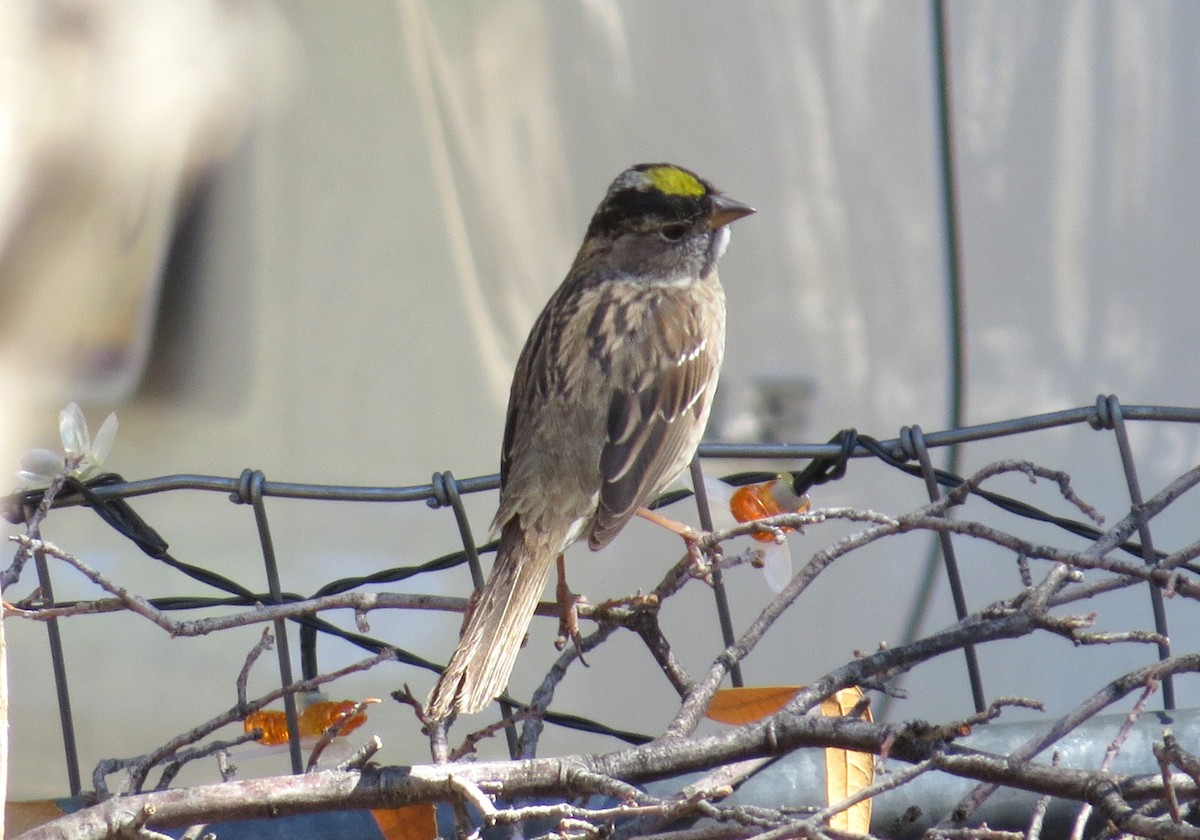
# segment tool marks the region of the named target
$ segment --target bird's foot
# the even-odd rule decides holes
[[[711,584],[711,566],[705,557],[702,545],[704,533],[676,520],[672,519],[647,508],[639,508],[636,513],[643,518],[677,535],[683,540],[692,563],[691,574]]]
[[[700,548],[698,542],[688,542],[688,555],[690,560],[688,572],[693,577],[701,580],[711,586],[715,585],[712,574],[713,565]]]
[[[683,523],[665,516],[648,508],[640,508],[636,511],[637,515],[681,537],[689,547],[689,551],[701,540],[703,533]]]
[[[580,662],[586,666],[588,665],[583,656],[583,648],[578,619],[578,605],[587,603],[585,598],[571,591],[566,581],[564,560],[561,554],[558,559],[558,578],[556,586],[556,598],[560,614],[558,635],[555,641],[556,650],[563,651],[569,640],[575,646]]]

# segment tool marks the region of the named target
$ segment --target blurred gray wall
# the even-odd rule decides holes
[[[593,208],[614,175],[631,163],[666,159],[693,168],[760,212],[736,227],[722,273],[729,299],[729,347],[714,438],[749,439],[763,430],[749,406],[768,385],[795,399],[787,436],[814,443],[849,425],[882,438],[916,422],[929,432],[947,424],[948,341],[929,3],[910,0],[715,3],[617,2],[283,2],[202,32],[129,24],[139,43],[175,38],[158,58],[189,66],[201,35],[237,44],[211,72],[218,94],[200,116],[153,112],[137,133],[151,150],[167,125],[190,126],[166,174],[139,259],[96,257],[107,236],[39,238],[11,223],[0,243],[42,242],[4,282],[33,282],[40,257],[78,243],[85,263],[49,273],[67,285],[0,316],[0,462],[15,465],[22,449],[55,444],[57,409],[79,398],[96,426],[114,408],[122,425],[109,466],[131,479],[181,472],[234,476],[249,465],[277,480],[374,485],[417,485],[443,469],[462,477],[495,472],[511,366],[532,320],[567,268]],[[1116,392],[1125,403],[1200,405],[1193,320],[1200,309],[1200,83],[1200,6],[1191,2],[956,1],[947,4],[962,218],[967,340],[967,423],[1090,404],[1098,393]],[[172,641],[140,619],[103,615],[63,623],[86,777],[97,758],[139,754],[234,703],[234,679],[259,630]],[[833,567],[745,665],[749,681],[797,683],[899,634],[925,563],[929,541],[914,535]],[[424,560],[459,547],[451,513],[414,506],[269,501],[285,588],[306,593],[335,578]],[[61,794],[65,786],[43,627],[9,618],[14,797]],[[264,585],[251,514],[218,494],[176,493],[134,501],[182,560],[209,566],[258,589]],[[985,648],[985,684],[992,693],[1032,695],[1061,710],[1154,652],[1135,647],[1080,652],[1058,639]],[[671,717],[674,695],[636,642],[620,635],[561,685],[560,708],[651,733]],[[1023,457],[1072,473],[1078,492],[1115,522],[1129,507],[1111,438],[1079,427],[971,446],[963,453],[966,471],[999,457]],[[572,585],[595,601],[653,587],[680,551],[677,541],[637,522],[602,556],[571,552]],[[53,513],[44,533],[141,595],[198,594],[198,587],[149,560],[81,510]],[[135,292],[110,321],[126,324],[107,366],[54,357],[56,325],[37,305],[80,315],[76,332],[87,334],[99,274],[123,277]],[[863,461],[846,481],[818,490],[815,502],[901,512],[925,501],[921,485]],[[1200,436],[1192,427],[1135,425],[1131,431],[1147,495],[1199,460]],[[965,715],[970,699],[958,656],[914,674],[898,717]],[[452,614],[372,614],[372,632],[437,661],[448,657],[459,622]],[[696,584],[663,612],[668,630],[685,631],[684,664],[699,670],[721,646],[708,592]],[[1015,563],[998,549],[961,546],[972,607],[1016,591]],[[419,763],[428,753],[407,710],[387,702],[370,715],[387,763]],[[342,682],[334,696],[384,696],[405,682],[424,697],[433,675],[393,665]],[[538,622],[514,675],[513,692],[526,697],[552,658],[553,622]],[[772,595],[758,574],[746,567],[729,576],[736,625],[743,628]],[[1148,626],[1144,593],[1124,593],[1101,604],[1108,629]],[[1154,532],[1167,550],[1194,541],[1196,504],[1185,500]],[[1198,643],[1193,603],[1169,603],[1178,651]],[[466,569],[404,583],[403,591],[468,592]],[[1021,479],[999,485],[1063,514],[1072,513],[1047,485],[1031,489]],[[550,731],[545,750],[608,749],[615,743]],[[828,527],[791,540],[797,564],[843,531]],[[467,499],[476,534],[483,539],[496,502],[490,494]],[[321,643],[322,667],[345,665],[363,654],[337,641]],[[56,569],[57,597],[95,597],[97,590]],[[925,619],[932,630],[954,617],[943,587]],[[169,85],[176,77],[149,64],[129,85]],[[51,77],[34,74],[10,88],[27,98]],[[70,187],[44,193],[43,205],[69,208]],[[251,688],[269,690],[273,671],[264,658]],[[184,781],[216,776],[208,765],[185,774]]]

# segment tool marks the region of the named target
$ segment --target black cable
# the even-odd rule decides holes
[[[441,571],[467,563],[467,554],[465,550],[458,550],[415,566],[397,567],[362,576],[344,578],[330,582],[316,591],[312,597],[319,597],[351,591],[367,585],[393,583],[426,573]],[[318,631],[329,632],[312,624],[305,624],[301,627],[299,640],[302,674],[305,679],[314,678],[319,672],[316,645]],[[495,551],[499,541],[492,541],[478,548],[478,552]],[[432,670],[441,673],[441,667],[432,666]]]
[[[873,437],[849,429],[838,433],[831,440],[839,445],[839,455],[814,458],[805,469],[782,474],[790,476],[797,495],[801,495],[814,485],[844,477],[852,447],[861,447],[882,462],[911,476],[922,478],[920,466],[909,463]],[[1049,513],[1035,506],[1001,494],[979,488],[973,488],[970,494],[987,501],[1007,512],[1036,521],[1054,525],[1072,534],[1094,541],[1103,535],[1104,531],[1087,523]],[[720,480],[732,486],[742,486],[777,478],[781,474],[755,471],[739,473],[724,477]],[[964,483],[965,479],[947,470],[935,468],[934,473],[939,485],[952,489]],[[653,504],[656,509],[692,496],[692,491],[681,489],[663,495]],[[1142,550],[1139,542],[1128,540],[1116,546],[1123,551],[1142,559]],[[1200,574],[1200,567],[1193,563],[1185,563],[1179,567]],[[1155,557],[1160,560],[1168,556],[1166,552],[1156,550]]]

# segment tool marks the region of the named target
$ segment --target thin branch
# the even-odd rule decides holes
[[[873,797],[897,788],[934,768],[933,760],[925,760],[898,771],[892,772],[870,785],[864,787],[850,796],[818,812],[805,820],[808,824],[816,826],[826,822],[833,816]],[[762,840],[772,840],[770,833],[763,835]]]
[[[570,666],[584,654],[601,644],[618,628],[613,624],[603,624],[590,634],[582,638],[579,645],[569,645],[556,659],[532,697],[528,707],[529,716],[525,718],[520,737],[520,754],[524,757],[529,758],[536,754],[536,746],[544,726],[544,715],[553,699],[557,686],[565,676]]]
[[[64,459],[64,470],[53,477],[50,484],[45,490],[39,503],[32,513],[26,519],[25,537],[33,539],[40,537],[40,525],[45,518],[63,487],[71,472],[79,466],[79,457],[69,457]],[[0,573],[0,591],[7,590],[10,586],[18,581],[25,565],[34,551],[20,544],[11,564]]]
[[[531,709],[524,709],[513,714],[512,718],[502,718],[490,724],[479,730],[474,731],[465,736],[461,744],[449,754],[448,760],[452,762],[460,761],[464,758],[475,753],[477,744],[486,739],[490,738],[521,721],[529,719],[535,712]]]
[[[331,725],[326,728],[312,749],[306,767],[306,772],[313,772],[319,765],[320,757],[328,746],[352,723],[364,713],[368,705],[380,703],[379,698],[368,698],[358,702],[349,710],[341,714]]]
[[[637,622],[634,629],[642,640],[650,654],[671,685],[681,698],[687,696],[695,687],[695,682],[675,656],[669,641],[663,633],[657,618],[657,612]]]
[[[143,755],[122,759],[105,759],[99,762],[93,772],[93,785],[97,794],[101,796],[107,795],[106,775],[123,770],[129,770],[129,788],[134,791],[139,791],[152,767],[174,756],[184,747],[206,737],[222,727],[242,719],[248,714],[262,708],[286,695],[312,690],[349,674],[367,670],[379,664],[393,659],[394,655],[390,649],[333,672],[276,689],[253,701],[237,705],[223,713],[171,739],[161,746]]]
[[[1031,759],[1058,741],[1109,706],[1133,692],[1148,685],[1151,681],[1160,682],[1167,675],[1194,671],[1200,668],[1200,656],[1186,656],[1163,660],[1121,676],[1109,683],[1052,724],[1046,731],[1024,743],[1010,754],[1013,759],[1024,760]],[[954,821],[964,821],[997,789],[996,784],[982,784],[973,789],[954,809],[952,813]]]
[[[489,825],[513,824],[542,819],[576,820],[585,821],[592,825],[608,822],[621,818],[654,817],[677,819],[696,810],[702,800],[690,797],[646,803],[621,803],[616,805],[592,808],[565,803],[543,804],[497,810],[484,814],[485,823]]]
[[[355,750],[349,757],[334,768],[339,771],[361,771],[375,754],[384,746],[378,735],[372,735],[368,741]]]
[[[247,686],[249,675],[253,665],[262,654],[272,648],[274,644],[274,638],[269,627],[264,629],[260,640],[250,651],[247,655],[245,661],[236,681],[236,694],[239,707],[245,707],[247,703]]]
[[[1117,733],[1106,749],[1104,757],[1098,770],[1102,773],[1109,771],[1121,748],[1144,710],[1146,703],[1158,688],[1158,680],[1149,679],[1141,695],[1125,718]],[[1092,803],[1084,803],[1079,810],[1070,833],[1070,840],[1082,840],[1084,829],[1092,811]],[[1173,799],[1174,793],[1169,777],[1164,774],[1167,792]]]
[[[30,553],[40,552],[68,563],[90,580],[100,586],[113,595],[129,610],[144,617],[169,631],[173,622],[143,598],[109,582],[103,575],[84,562],[47,541],[24,535],[14,535],[9,538]]]
[[[1026,840],[1027,835],[1020,832],[991,829],[985,824],[977,828],[946,829],[932,828],[926,832],[925,840]]]
[[[1041,832],[1050,802],[1052,798],[1044,795],[1038,799],[1031,815],[1029,824],[1024,836],[1024,840],[1040,840]],[[1052,757],[1052,766],[1059,766],[1059,752],[1055,751]]]
[[[479,787],[476,783],[465,777],[452,774],[448,778],[448,783],[451,789],[468,804],[474,807],[482,816],[486,824],[491,825],[495,823],[495,817],[500,813],[495,804]]]
[[[256,741],[258,736],[253,732],[246,732],[231,739],[214,741],[201,747],[180,751],[172,755],[170,761],[162,762],[165,766],[163,774],[154,789],[159,791],[167,789],[174,778],[186,763],[213,755],[226,754],[230,748],[249,742]]]
[[[1171,763],[1187,774],[1200,786],[1200,758],[1184,750],[1172,732],[1168,730],[1163,733],[1163,745],[1164,753]]]
[[[1162,743],[1156,742],[1151,745],[1153,753],[1159,765],[1160,775],[1165,791],[1168,811],[1173,822],[1178,823],[1182,821],[1178,798],[1172,781],[1171,762],[1166,750]]]

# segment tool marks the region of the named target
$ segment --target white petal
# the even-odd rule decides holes
[[[90,450],[90,461],[98,468],[106,461],[110,452],[118,430],[118,421],[115,413],[110,413],[98,431]]]
[[[48,487],[56,475],[64,469],[64,462],[62,456],[57,453],[44,449],[38,449],[24,452],[20,460],[22,468],[16,475],[24,487],[32,489]]]
[[[62,455],[46,449],[35,449],[24,452],[19,460],[23,471],[45,476],[52,476],[62,471],[64,467],[64,460]]]
[[[718,479],[705,474],[702,478],[715,529],[726,529],[737,524],[730,507],[735,488]]]
[[[53,481],[49,478],[22,470],[15,474],[20,482],[19,488],[31,490],[47,488]]]
[[[783,590],[792,579],[792,563],[790,549],[786,540],[781,543],[772,543],[764,551],[762,559],[764,576],[769,587],[777,593]]]
[[[73,402],[60,412],[60,434],[65,454],[69,457],[78,457],[84,455],[90,447],[90,439],[85,418],[77,403]]]

